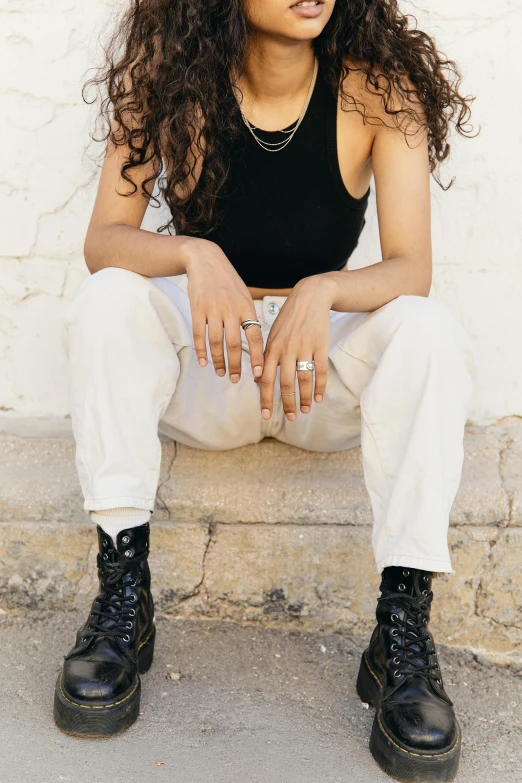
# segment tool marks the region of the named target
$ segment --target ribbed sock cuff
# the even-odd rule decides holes
[[[90,517],[93,522],[101,527],[103,531],[115,541],[119,533],[125,530],[145,524],[150,520],[151,515],[151,511],[128,507],[126,508],[118,508],[105,510],[98,512],[90,511]]]

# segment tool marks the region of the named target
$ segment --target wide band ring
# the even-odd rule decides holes
[[[297,361],[296,363],[296,367],[297,371],[313,371],[315,366],[313,361]]]
[[[244,331],[245,331],[252,326],[256,325],[260,327],[262,326],[260,321],[256,319],[247,319],[240,324]]]

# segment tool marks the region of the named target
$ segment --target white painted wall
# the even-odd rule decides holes
[[[2,117],[0,132],[0,410],[4,416],[65,416],[68,411],[66,364],[61,348],[60,321],[66,305],[85,275],[81,249],[96,185],[96,169],[84,155],[92,113],[81,101],[80,88],[86,69],[95,62],[97,36],[119,3],[107,0],[0,0],[0,82]],[[475,118],[483,128],[478,140],[455,140],[454,155],[446,172],[457,175],[457,183],[447,194],[433,186],[435,269],[434,293],[451,307],[477,343],[481,359],[481,370],[473,401],[472,419],[480,424],[511,414],[522,415],[522,272],[519,253],[522,246],[521,66],[522,10],[520,0],[424,0],[425,12],[407,2],[404,7],[418,15],[422,26],[435,34],[442,48],[460,63],[465,75],[465,89],[476,95]],[[355,262],[361,264],[380,258],[374,207]]]

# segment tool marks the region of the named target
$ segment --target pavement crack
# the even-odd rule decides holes
[[[209,598],[205,583],[206,571],[206,559],[211,545],[215,540],[215,536],[217,525],[212,515],[208,520],[206,539],[204,545],[201,564],[201,578],[192,589],[179,598],[178,604],[183,603],[203,593],[203,598],[207,603]]]
[[[210,546],[215,540],[215,533],[217,528],[217,524],[215,521],[213,516],[211,516],[208,521],[207,538],[203,552],[202,563],[202,577],[195,589],[196,594],[198,594],[202,591],[204,592],[206,600],[208,600],[208,592],[205,584],[206,570],[206,561]]]
[[[156,495],[156,503],[160,508],[163,511],[167,514],[167,519],[171,520],[171,511],[169,506],[162,495],[162,490],[164,486],[170,478],[172,468],[178,452],[176,440],[166,445],[172,445],[172,456],[165,470],[165,477],[158,485]],[[161,502],[158,504],[158,500]]]
[[[506,488],[506,477],[505,473],[506,469],[506,458],[515,442],[513,438],[509,435],[509,431],[506,427],[500,437],[499,442],[499,472],[502,488],[506,495],[508,502],[508,518],[505,523],[504,527],[511,525],[513,520],[514,498],[514,492]]]

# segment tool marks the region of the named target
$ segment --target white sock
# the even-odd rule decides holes
[[[101,527],[112,539],[116,544],[117,535],[122,531],[142,525],[148,522],[151,516],[151,511],[129,507],[117,508],[100,511],[91,511],[90,516],[93,522]]]

